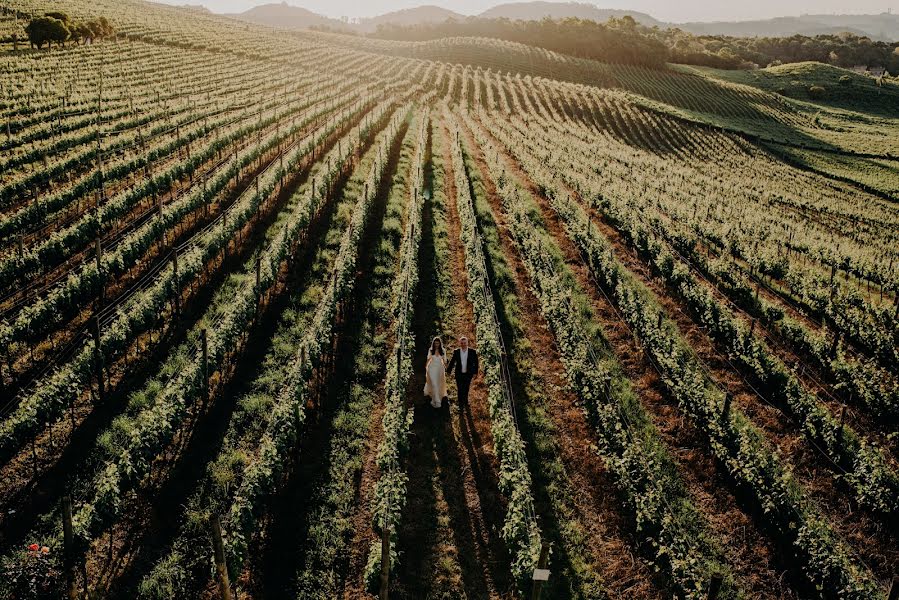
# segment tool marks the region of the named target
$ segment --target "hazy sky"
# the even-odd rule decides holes
[[[605,0],[594,3],[603,8],[625,8],[648,13],[657,18],[672,22],[753,19],[809,13],[881,13],[892,7],[893,12],[899,12],[899,0],[752,0],[748,1],[714,0]],[[509,0],[310,0],[288,0],[288,3],[333,17],[347,16],[352,17],[372,16],[393,10],[428,4],[435,4],[466,14],[474,14],[492,6]],[[202,4],[216,12],[240,12],[254,5],[262,4],[276,0],[159,0],[171,4]]]

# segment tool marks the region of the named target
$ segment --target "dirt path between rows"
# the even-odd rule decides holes
[[[590,562],[603,580],[605,591],[611,598],[660,598],[666,595],[659,580],[646,563],[636,557],[629,516],[622,512],[619,499],[609,491],[614,489],[614,482],[597,453],[591,449],[596,439],[577,398],[564,377],[565,370],[551,331],[542,314],[539,301],[531,290],[528,274],[506,225],[494,183],[489,176],[482,149],[478,147],[469,131],[463,127],[463,136],[469,150],[476,149],[473,155],[486,188],[488,198],[497,227],[503,254],[514,274],[516,295],[522,310],[522,322],[528,343],[539,350],[539,358],[528,363],[544,390],[554,390],[548,409],[558,435],[556,441],[574,493],[574,499],[591,553]],[[515,389],[517,396],[521,402],[527,397],[521,389]],[[513,356],[513,362],[517,365],[523,360]]]
[[[726,473],[722,472],[707,450],[703,435],[684,419],[674,399],[669,396],[660,377],[646,357],[640,345],[615,307],[593,281],[577,249],[565,232],[554,211],[516,160],[501,152],[501,159],[507,170],[528,188],[538,203],[547,229],[559,246],[582,291],[586,294],[594,314],[622,367],[675,462],[693,501],[709,523],[709,528],[718,539],[725,558],[738,580],[739,585],[753,596],[785,598],[795,598],[790,585],[783,577],[784,566],[778,563],[773,544],[759,529],[752,518],[729,489]],[[494,139],[497,148],[505,147]]]

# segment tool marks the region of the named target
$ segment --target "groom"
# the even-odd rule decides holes
[[[468,339],[464,336],[459,339],[459,347],[454,351],[451,359],[447,367],[447,374],[455,368],[455,376],[458,392],[458,399],[460,408],[468,406],[468,398],[471,381],[478,373],[479,365],[477,352],[473,348],[469,348]]]

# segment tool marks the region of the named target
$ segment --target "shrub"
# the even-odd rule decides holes
[[[814,99],[819,99],[825,96],[825,88],[821,86],[811,86],[808,90],[809,96]]]
[[[847,86],[851,86],[853,82],[851,76],[847,75],[844,75],[839,78],[839,83],[842,85]]]

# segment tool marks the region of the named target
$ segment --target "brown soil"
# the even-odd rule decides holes
[[[497,223],[503,254],[515,276],[515,291],[522,313],[522,322],[528,342],[541,353],[539,360],[531,360],[529,364],[536,369],[535,377],[544,384],[543,389],[554,390],[549,411],[558,434],[557,443],[574,495],[574,501],[582,517],[580,523],[587,538],[592,555],[589,562],[602,578],[606,593],[613,598],[662,598],[667,594],[649,566],[637,557],[634,550],[635,542],[628,515],[622,513],[618,498],[609,492],[614,486],[612,477],[595,451],[595,435],[587,421],[579,401],[564,379],[565,370],[551,331],[541,312],[539,301],[531,290],[528,274],[506,225],[494,183],[489,177],[482,151],[467,130],[463,129],[466,145],[471,149],[486,187],[493,214]]]
[[[711,379],[721,388],[731,392],[734,402],[768,437],[772,446],[779,450],[791,470],[809,495],[820,507],[831,527],[850,543],[859,558],[868,564],[879,578],[886,579],[899,567],[899,546],[887,527],[865,511],[859,509],[849,490],[835,482],[836,469],[822,452],[813,447],[800,430],[798,424],[766,400],[701,327],[691,319],[688,308],[660,281],[653,277],[648,266],[626,242],[622,236],[598,214],[594,213],[599,230],[614,248],[616,256],[629,271],[654,292],[666,314],[675,321],[681,334],[705,366]],[[564,235],[564,231],[548,204],[541,198],[545,216],[549,213],[558,228],[558,235]]]
[[[694,503],[709,523],[709,531],[718,539],[721,551],[741,587],[753,596],[785,598],[794,597],[788,582],[782,580],[783,565],[777,564],[774,545],[758,528],[749,513],[743,510],[738,499],[726,487],[727,476],[709,456],[702,434],[685,421],[675,402],[667,392],[659,375],[644,353],[641,346],[613,305],[592,278],[577,249],[568,237],[551,207],[516,161],[504,154],[506,169],[528,187],[539,205],[548,230],[557,242],[582,291],[587,295],[595,316],[636,393],[659,432],[678,468]],[[493,140],[497,148],[503,147],[498,141]]]

